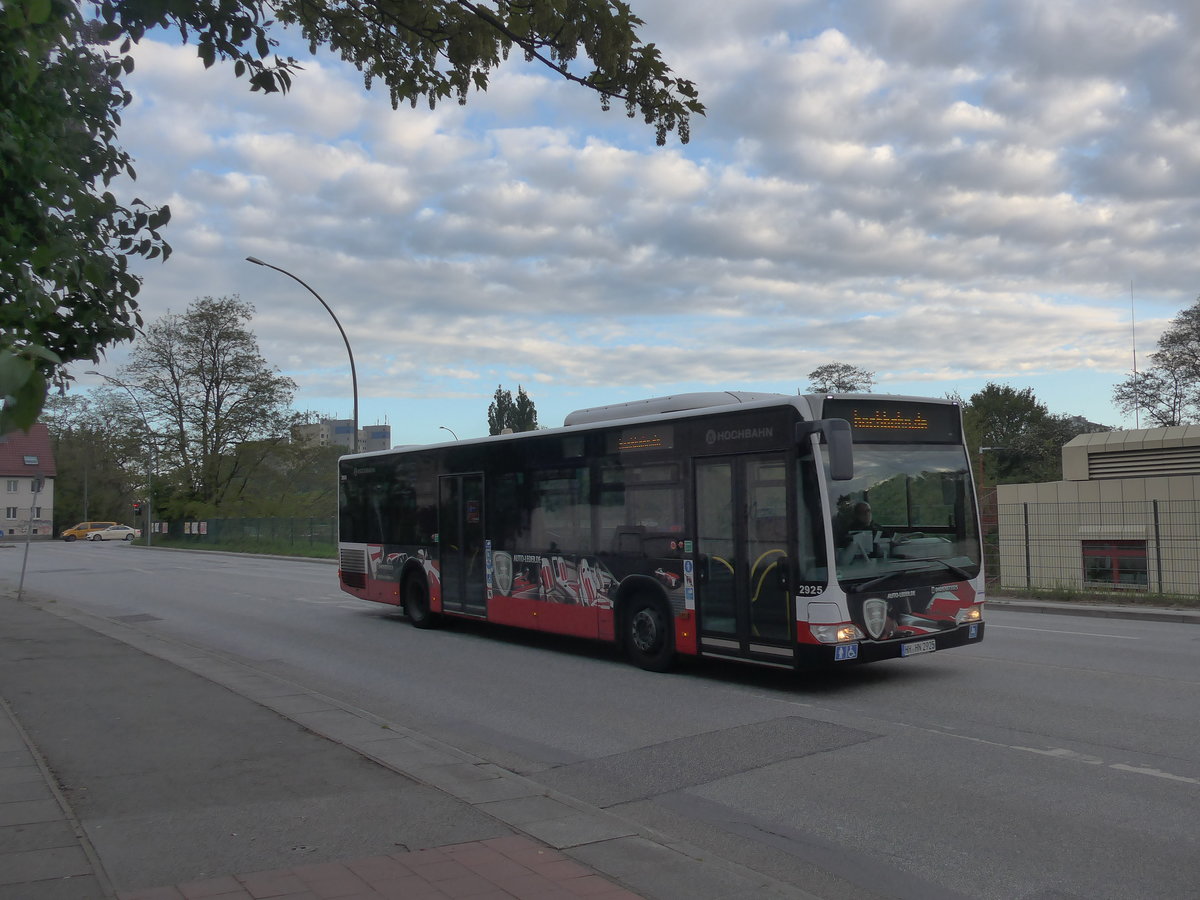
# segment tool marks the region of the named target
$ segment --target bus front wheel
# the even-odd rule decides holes
[[[661,599],[652,597],[637,597],[632,600],[627,609],[624,632],[625,644],[631,661],[641,668],[649,671],[664,672],[671,668],[675,656],[672,618],[668,607]]]
[[[426,629],[433,627],[436,623],[436,619],[430,608],[427,586],[423,578],[416,576],[411,576],[405,581],[403,593],[403,608],[412,625],[418,628]]]

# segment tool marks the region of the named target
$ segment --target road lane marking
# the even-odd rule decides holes
[[[1140,774],[1193,784],[1200,784],[1200,779],[1183,776],[1178,776],[1156,769],[1148,767],[1136,767],[1119,763],[1110,765],[1111,768],[1136,774]]]
[[[1081,632],[1056,629],[1034,628],[1030,627],[997,625],[989,621],[987,630],[1001,629],[1030,631],[1046,633],[1071,635],[1078,636],[1088,636],[1129,640],[1141,640],[1141,638],[1134,636],[1110,634]]]
[[[1034,754],[1045,757],[1095,766],[1101,766],[1126,773],[1159,778],[1189,784],[1200,785],[1200,778],[1172,774],[1155,768],[1134,766],[1126,763],[1108,763],[1101,758],[1063,748],[1037,748],[1008,744],[979,737],[932,729],[923,729],[939,734],[1005,749]]]

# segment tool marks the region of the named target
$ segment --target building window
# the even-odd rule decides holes
[[[5,519],[14,520],[18,518],[18,507],[6,507]]]
[[[37,519],[42,519],[42,507],[34,507],[32,511],[32,518]]]
[[[1083,540],[1082,545],[1084,581],[1088,586],[1148,589],[1147,551],[1145,540]]]
[[[18,479],[7,479],[7,492],[12,493],[17,492],[19,483]]]

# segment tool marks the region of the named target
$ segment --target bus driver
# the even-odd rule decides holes
[[[835,543],[844,562],[848,562],[854,556],[855,550],[859,550],[864,556],[878,556],[882,555],[878,546],[878,539],[883,536],[883,530],[873,522],[872,510],[869,503],[860,500],[853,505],[850,515],[841,519],[835,539]]]

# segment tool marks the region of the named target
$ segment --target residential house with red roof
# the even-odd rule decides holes
[[[48,426],[36,422],[28,433],[18,430],[0,436],[0,494],[2,498],[3,514],[0,523],[4,536],[20,536],[53,537],[53,505],[56,468]]]

